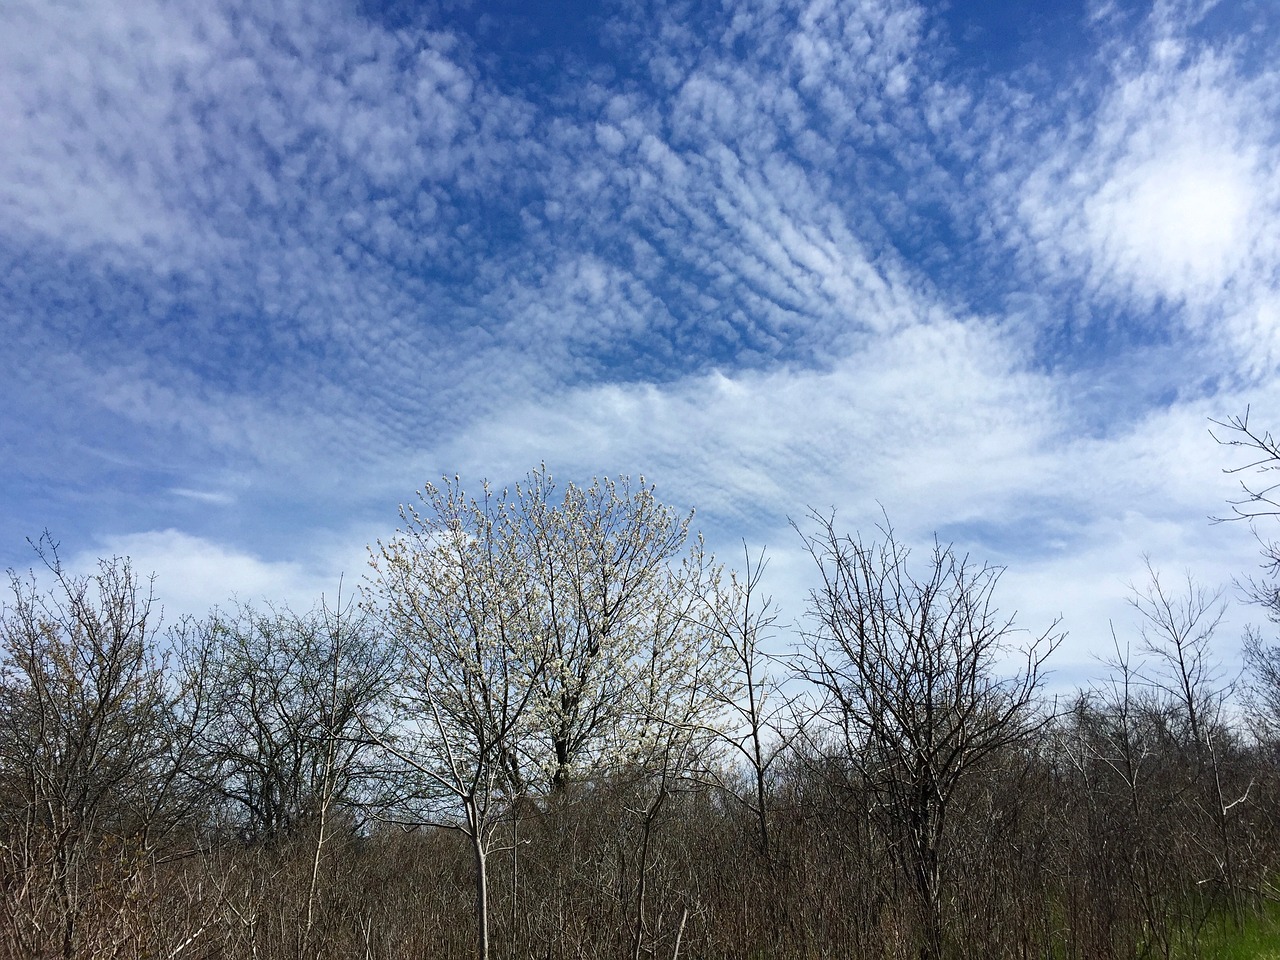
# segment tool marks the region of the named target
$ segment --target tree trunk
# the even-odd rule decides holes
[[[649,864],[649,855],[650,841],[655,820],[666,798],[667,792],[664,785],[659,790],[656,798],[646,811],[643,823],[642,840],[638,870],[637,914],[633,940],[632,960],[639,960],[642,948],[646,924],[647,875]]]
[[[469,822],[469,835],[472,842],[475,873],[477,960],[488,960],[489,955],[488,905],[487,900],[487,859],[483,833],[481,829],[480,819],[474,798],[468,798],[466,805],[467,818]]]

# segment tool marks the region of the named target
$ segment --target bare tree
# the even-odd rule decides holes
[[[807,633],[798,669],[825,697],[824,711],[869,792],[875,797],[880,823],[921,906],[924,928],[921,957],[937,958],[943,950],[944,851],[950,806],[958,788],[996,752],[1024,741],[1044,720],[1033,715],[1045,660],[1061,640],[1055,626],[1018,646],[1012,620],[998,615],[993,597],[1000,569],[975,565],[937,541],[919,577],[908,569],[909,551],[885,524],[879,544],[837,533],[833,516],[810,515],[819,530],[803,537],[822,579],[811,595],[812,630]],[[1011,657],[1009,676],[999,674]]]
[[[715,633],[726,668],[725,681],[715,692],[726,721],[715,729],[732,751],[734,760],[745,763],[750,782],[746,791],[718,776],[717,783],[746,808],[756,821],[760,853],[768,860],[770,850],[769,779],[791,737],[785,726],[791,715],[792,701],[782,693],[782,682],[768,669],[772,659],[764,647],[773,639],[778,613],[771,596],[762,596],[761,581],[768,563],[763,551],[754,557],[743,543],[744,563],[742,571],[730,571],[727,581],[718,577],[704,607],[707,626]]]
[[[1139,937],[1145,954],[1156,944],[1167,954],[1170,945],[1171,909],[1160,875],[1159,837],[1168,833],[1168,810],[1160,808],[1159,774],[1168,761],[1165,716],[1157,697],[1128,646],[1122,646],[1113,632],[1114,653],[1104,662],[1109,671],[1103,680],[1077,697],[1059,743],[1083,786],[1084,798],[1096,823],[1106,823],[1111,832],[1099,838],[1103,853],[1095,867],[1108,872],[1091,883],[1095,914],[1117,910],[1112,902],[1126,889],[1134,891],[1138,918],[1125,933]],[[1124,882],[1116,882],[1113,873],[1124,875]]]
[[[205,776],[210,786],[223,798],[223,813],[244,839],[277,842],[320,821],[326,831],[335,805],[359,799],[371,781],[371,755],[361,732],[360,717],[369,723],[388,684],[389,660],[385,645],[370,621],[339,596],[338,606],[331,607],[322,600],[315,610],[300,615],[286,608],[257,609],[246,604],[227,614],[215,612],[208,621],[209,644],[188,649],[183,661],[187,676],[201,679],[207,717],[201,737]]]
[[[78,577],[65,569],[48,534],[34,545],[50,587],[42,590],[34,573],[24,579],[10,570],[11,599],[0,614],[0,776],[5,804],[5,852],[23,879],[17,891],[26,898],[15,916],[25,916],[39,953],[52,944],[63,958],[88,950],[83,925],[103,869],[114,871],[115,884],[131,884],[158,839],[170,825],[179,786],[178,766],[184,762],[190,741],[179,728],[173,693],[166,683],[165,664],[157,649],[159,616],[149,584],[140,579],[126,558],[101,560],[95,573]]]
[[[629,730],[634,742],[614,759],[614,773],[630,779],[635,803],[628,810],[639,822],[640,841],[636,866],[636,908],[632,940],[632,960],[638,960],[651,934],[648,916],[650,853],[663,813],[673,795],[695,788],[714,765],[713,754],[726,736],[714,723],[726,699],[726,681],[730,665],[721,647],[721,636],[692,617],[704,573],[699,555],[664,573],[670,582],[662,595],[685,598],[684,603],[663,605],[653,612],[646,648],[633,679],[634,686],[630,700],[638,708]],[[677,931],[675,951],[678,955],[680,935]]]
[[[1201,588],[1188,573],[1180,590],[1169,589],[1147,559],[1148,582],[1144,588],[1133,587],[1130,602],[1141,618],[1142,652],[1150,659],[1144,673],[1157,695],[1167,701],[1170,713],[1183,729],[1176,731],[1176,740],[1184,753],[1191,781],[1202,790],[1216,834],[1215,860],[1222,874],[1216,878],[1225,890],[1233,917],[1239,922],[1241,914],[1235,852],[1230,826],[1232,811],[1248,797],[1250,787],[1231,792],[1225,780],[1223,749],[1227,735],[1224,710],[1236,684],[1224,677],[1224,671],[1213,650],[1214,637],[1226,609],[1221,592]]]
[[[1280,644],[1266,644],[1257,629],[1252,629],[1246,634],[1243,651],[1246,680],[1243,690],[1243,696],[1255,737],[1274,751],[1280,746]]]
[[[1264,535],[1259,528],[1259,521],[1280,517],[1280,482],[1273,482],[1275,473],[1280,470],[1280,442],[1270,431],[1257,429],[1250,421],[1250,410],[1246,408],[1245,414],[1211,422],[1219,429],[1210,432],[1221,445],[1244,451],[1246,462],[1224,469],[1226,473],[1240,476],[1240,497],[1229,502],[1228,516],[1215,518],[1219,521],[1243,520],[1249,523],[1261,546],[1263,575],[1245,579],[1240,585],[1245,596],[1252,602],[1262,607],[1273,624],[1280,622],[1280,541]],[[1268,645],[1256,629],[1251,629],[1245,637],[1244,658],[1249,678],[1244,690],[1246,702],[1252,709],[1257,733],[1273,742],[1280,736],[1280,646]]]
[[[386,701],[391,679],[391,661],[384,640],[365,611],[358,609],[349,597],[344,601],[340,584],[333,606],[322,597],[316,615],[321,643],[307,665],[319,675],[312,694],[320,721],[318,726],[320,761],[312,788],[312,814],[315,834],[309,881],[304,942],[311,948],[321,890],[321,870],[326,846],[332,833],[335,816],[346,805],[377,805],[369,791],[374,782],[370,740],[363,730],[383,731],[387,728]]]
[[[1280,443],[1269,430],[1260,430],[1250,422],[1250,411],[1247,407],[1244,414],[1210,422],[1218,429],[1211,429],[1210,434],[1220,445],[1245,452],[1246,462],[1225,468],[1223,472],[1240,478],[1240,492],[1238,497],[1228,501],[1229,510],[1226,515],[1214,517],[1215,522],[1245,521],[1252,529],[1261,547],[1263,576],[1246,578],[1239,585],[1247,597],[1264,608],[1273,621],[1280,622],[1280,586],[1276,583],[1280,574],[1280,541],[1263,535],[1258,526],[1258,521],[1280,517],[1280,481],[1274,482],[1273,474],[1280,470]]]

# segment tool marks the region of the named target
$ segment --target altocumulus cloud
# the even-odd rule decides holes
[[[489,11],[463,4],[388,9],[352,2],[157,4],[8,4],[0,15],[0,292],[3,491],[12,507],[0,526],[7,561],[25,566],[20,540],[48,524],[81,555],[127,550],[195,589],[171,588],[191,608],[229,594],[317,592],[360,564],[361,546],[395,523],[394,504],[442,472],[509,483],[541,459],[567,479],[642,471],[730,553],[740,538],[777,548],[788,617],[801,612],[804,574],[786,518],[836,506],[850,527],[871,528],[884,511],[916,542],[937,530],[981,556],[1011,564],[1010,605],[1077,624],[1076,658],[1092,650],[1149,550],[1158,564],[1195,567],[1215,583],[1252,562],[1244,536],[1205,524],[1230,490],[1205,421],[1252,406],[1261,420],[1280,419],[1277,376],[1278,73],[1266,55],[1280,28],[1271,11],[1190,4],[1109,4],[1078,11],[1073,44],[1033,45],[1038,12],[1001,34],[963,2],[947,15],[906,0],[789,0],[743,8],[695,3]]]

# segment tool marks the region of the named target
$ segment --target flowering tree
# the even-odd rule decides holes
[[[714,636],[697,615],[719,574],[696,539],[689,544],[689,519],[660,504],[642,479],[634,490],[627,479],[595,481],[586,488],[569,483],[561,496],[545,466],[531,473],[513,497],[485,489],[479,500],[466,497],[457,479],[441,488],[429,485],[420,496],[421,508],[402,507],[403,529],[375,551],[369,597],[403,651],[396,734],[382,737],[383,746],[413,776],[399,803],[406,819],[458,828],[471,840],[475,864],[479,956],[488,956],[486,862],[500,818],[518,797],[539,789],[558,796],[570,781],[627,769],[658,789],[644,804],[646,834],[669,789],[702,754],[722,677]]]
[[[588,777],[634,756],[654,729],[648,691],[652,678],[689,675],[703,655],[706,631],[697,628],[693,609],[718,575],[697,538],[690,542],[690,515],[681,516],[657,500],[653,488],[641,478],[634,489],[628,478],[595,480],[586,488],[569,483],[561,496],[545,466],[532,473],[518,490],[522,541],[531,589],[539,606],[538,620],[546,635],[547,663],[537,682],[539,769],[556,792],[576,777]]]
[[[383,617],[403,659],[395,698],[397,718],[393,733],[378,736],[384,749],[403,766],[399,800],[401,819],[418,824],[443,826],[461,831],[470,841],[475,871],[477,955],[483,960],[489,956],[487,861],[502,811],[521,790],[520,758],[532,721],[532,707],[547,660],[545,637],[535,617],[536,607],[524,566],[524,549],[506,493],[495,496],[486,486],[480,499],[468,498],[456,481],[441,488],[429,484],[420,495],[422,509],[402,506],[403,528],[374,552],[369,597]]]
[[[628,478],[595,480],[586,488],[569,483],[561,495],[545,466],[531,473],[519,490],[522,533],[540,624],[546,634],[547,666],[538,680],[532,768],[556,797],[571,783],[609,773],[623,775],[634,802],[627,806],[638,832],[632,956],[638,958],[651,934],[647,913],[650,846],[670,796],[710,767],[709,754],[718,744],[714,719],[725,703],[728,664],[722,653],[720,632],[705,622],[704,610],[718,592],[720,571],[690,532],[691,517],[660,503],[642,477],[634,488]]]

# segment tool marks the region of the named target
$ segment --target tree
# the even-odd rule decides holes
[[[1240,586],[1247,599],[1261,607],[1273,624],[1280,623],[1280,540],[1268,537],[1259,528],[1259,521],[1280,516],[1280,484],[1270,482],[1272,473],[1280,470],[1280,443],[1270,431],[1257,429],[1250,421],[1250,411],[1247,407],[1244,414],[1213,422],[1219,430],[1211,433],[1219,444],[1246,452],[1246,462],[1224,469],[1226,473],[1240,476],[1241,497],[1229,502],[1230,512],[1225,516],[1215,518],[1218,522],[1244,520],[1250,525],[1261,546],[1263,575],[1246,579]],[[1266,741],[1275,742],[1280,735],[1280,646],[1266,644],[1257,629],[1251,629],[1246,636],[1243,653],[1248,678],[1244,690],[1246,702],[1251,707],[1257,733]]]
[[[661,504],[643,479],[635,489],[627,478],[594,481],[587,488],[568,483],[561,495],[545,465],[529,474],[512,496],[485,488],[479,499],[468,498],[458,481],[425,487],[418,507],[402,507],[403,528],[374,552],[370,598],[401,648],[406,668],[399,685],[400,723],[398,736],[385,738],[385,748],[418,776],[419,790],[404,797],[407,819],[459,828],[472,844],[477,890],[478,950],[487,951],[487,859],[500,818],[519,798],[543,792],[562,799],[568,784],[608,773],[661,769],[668,778],[692,752],[674,742],[698,726],[667,699],[705,712],[720,661],[710,654],[712,636],[696,615],[718,573],[696,538],[689,544],[689,519]]]
[[[215,611],[207,623],[208,644],[188,649],[183,665],[194,687],[198,679],[206,716],[201,737],[204,777],[222,799],[225,816],[243,839],[273,843],[294,835],[299,829],[319,826],[321,846],[335,806],[358,799],[372,782],[371,756],[359,722],[371,723],[389,683],[390,662],[385,646],[371,621],[340,599],[334,608],[322,599],[316,609],[300,615],[284,607],[261,610],[245,604],[226,614]]]
[[[1080,843],[1095,854],[1086,862],[1093,915],[1121,917],[1119,939],[1140,943],[1143,952],[1149,952],[1156,943],[1168,954],[1172,906],[1161,855],[1167,848],[1176,814],[1169,809],[1167,785],[1169,761],[1166,715],[1149,681],[1127,646],[1122,646],[1113,634],[1114,654],[1105,661],[1109,674],[1092,689],[1079,693],[1060,730],[1058,744],[1082,787],[1080,799],[1088,811],[1087,830]],[[1136,909],[1121,909],[1129,894],[1136,902]],[[1101,939],[1110,947],[1115,932],[1108,930]]]
[[[83,923],[104,869],[118,886],[133,881],[158,840],[179,821],[185,801],[181,774],[189,759],[193,732],[179,710],[180,691],[170,689],[157,642],[160,617],[149,585],[136,574],[127,558],[100,559],[95,573],[79,576],[64,569],[56,545],[47,533],[34,546],[49,586],[42,590],[34,573],[24,578],[10,570],[11,601],[0,610],[0,785],[4,795],[5,845],[28,899],[18,909],[32,928],[33,953],[55,944],[62,957],[109,950],[113,944],[87,941]]]
[[[406,781],[398,799],[402,821],[457,829],[470,841],[474,868],[477,957],[489,957],[488,860],[501,814],[522,793],[521,757],[527,749],[539,683],[548,663],[548,649],[516,516],[505,493],[494,495],[486,485],[479,499],[468,498],[457,479],[441,488],[429,484],[419,496],[423,509],[401,507],[403,527],[373,553],[369,600],[384,621],[403,663],[395,692],[396,728],[377,737],[384,749],[402,764]]]
[[[1280,483],[1272,483],[1269,475],[1280,470],[1280,442],[1269,431],[1256,429],[1250,422],[1250,409],[1246,408],[1245,414],[1211,421],[1218,429],[1209,433],[1220,445],[1244,451],[1248,460],[1244,463],[1223,469],[1226,474],[1240,477],[1240,497],[1228,501],[1229,511],[1225,516],[1214,517],[1215,522],[1244,521],[1250,525],[1261,546],[1263,578],[1247,578],[1240,586],[1247,597],[1267,610],[1273,620],[1280,621],[1280,587],[1276,582],[1280,572],[1280,541],[1263,536],[1258,528],[1258,521],[1280,516]],[[1260,482],[1250,476],[1263,478]]]
[[[646,721],[644,698],[639,696],[658,656],[663,670],[691,668],[700,642],[693,611],[718,574],[697,537],[690,539],[691,514],[682,517],[657,500],[654,487],[641,478],[634,488],[628,478],[595,480],[586,488],[569,483],[559,498],[555,481],[544,465],[531,473],[517,490],[519,531],[530,587],[538,605],[538,620],[546,634],[548,660],[539,677],[537,692],[540,741],[544,754],[536,759],[537,773],[548,777],[553,790],[559,791],[575,778],[588,777],[619,763],[638,744],[637,733]],[[653,646],[656,635],[664,638],[660,649]]]
[[[1213,639],[1226,610],[1220,591],[1207,591],[1187,575],[1182,589],[1175,592],[1161,581],[1160,574],[1147,560],[1148,582],[1144,588],[1133,588],[1130,602],[1141,618],[1142,650],[1152,661],[1146,675],[1157,697],[1169,705],[1166,712],[1176,720],[1175,740],[1181,750],[1188,777],[1208,806],[1217,842],[1213,857],[1234,918],[1239,924],[1241,915],[1235,851],[1230,826],[1232,810],[1248,798],[1250,786],[1236,792],[1229,789],[1223,751],[1229,739],[1224,713],[1235,684],[1224,679],[1223,669],[1213,655]]]
[[[1252,724],[1255,737],[1275,752],[1280,746],[1280,645],[1265,643],[1258,630],[1250,630],[1246,635],[1243,650],[1243,657],[1246,674],[1243,697]]]
[[[635,805],[627,810],[639,820],[640,838],[636,869],[636,911],[632,940],[632,960],[639,960],[649,934],[648,904],[650,851],[662,814],[672,795],[696,785],[715,764],[712,755],[726,734],[714,724],[725,702],[730,662],[723,655],[720,635],[693,618],[691,606],[700,598],[694,587],[702,583],[704,574],[700,554],[665,572],[668,584],[662,595],[683,600],[654,608],[643,654],[635,665],[630,698],[636,711],[628,732],[634,744],[620,752],[614,762],[626,765],[615,771],[631,781]],[[682,918],[673,953],[678,956],[684,922]]]
[[[744,566],[742,572],[730,571],[727,582],[717,577],[705,607],[706,623],[717,639],[725,664],[725,677],[714,693],[728,721],[716,732],[731,749],[735,760],[744,761],[751,780],[746,790],[720,783],[756,819],[759,851],[767,860],[770,856],[769,777],[791,738],[783,729],[784,717],[793,705],[782,693],[782,683],[769,673],[769,657],[764,649],[777,622],[777,611],[771,597],[761,595],[761,581],[768,563],[762,550],[754,559],[744,543]]]
[[[1001,617],[993,604],[1000,568],[976,566],[936,540],[921,577],[908,569],[909,550],[897,542],[889,525],[882,526],[879,544],[837,533],[833,516],[810,515],[819,530],[802,538],[820,573],[820,585],[810,593],[812,622],[797,666],[825,698],[823,710],[876,805],[880,824],[919,903],[925,928],[920,956],[936,959],[943,950],[942,891],[949,808],[959,788],[997,752],[1023,742],[1044,720],[1033,715],[1046,658],[1061,640],[1055,625],[1019,647],[1012,620]],[[1006,657],[1014,658],[1014,673],[1005,677],[998,673]]]

